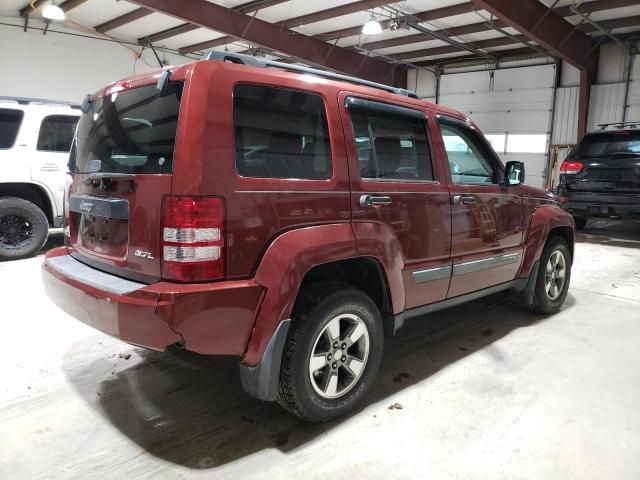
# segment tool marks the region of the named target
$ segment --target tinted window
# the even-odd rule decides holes
[[[623,155],[640,155],[640,133],[622,131],[622,132],[586,135],[575,150],[571,152],[570,158],[590,158],[606,156]]]
[[[37,150],[59,152],[69,152],[77,123],[79,118],[74,116],[56,115],[45,117],[42,121],[38,137]]]
[[[10,148],[14,145],[21,122],[24,114],[22,110],[8,109],[0,109],[0,149],[6,149]]]
[[[452,180],[456,183],[495,183],[495,178],[491,162],[487,157],[474,132],[467,128],[461,126],[445,123],[440,123],[440,128],[449,163]]]
[[[70,167],[72,172],[85,173],[105,172],[110,173],[132,173],[137,174],[168,173],[172,171],[174,150],[182,89],[182,82],[171,82],[168,95],[160,96],[155,85],[117,92],[101,98],[94,98],[87,113],[83,114],[78,125],[76,140],[70,155]]]
[[[329,179],[332,175],[331,155],[327,121],[323,99],[318,95],[285,89],[264,86],[240,85],[234,89],[235,162],[238,173],[246,177],[312,179]]]
[[[434,180],[424,121],[419,118],[397,114],[384,113],[376,110],[371,110],[361,107],[351,106],[349,110],[354,132],[360,174],[362,178],[386,180],[405,180],[409,181]]]

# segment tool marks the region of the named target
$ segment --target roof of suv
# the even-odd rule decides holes
[[[274,80],[278,78],[293,79],[304,82],[306,89],[310,89],[309,76],[318,77],[316,82],[326,85],[333,85],[339,89],[376,97],[381,100],[398,101],[420,107],[426,106],[440,113],[458,118],[476,127],[465,113],[444,106],[440,104],[435,104],[419,98],[411,91],[342,75],[311,68],[295,66],[294,71],[286,64],[278,62],[270,62],[263,66],[256,66],[259,64],[230,61],[224,58],[215,58],[210,60],[204,59],[177,66],[171,66],[157,69],[119,80],[95,92],[95,96],[100,96],[120,90],[134,88],[155,83],[160,77],[163,71],[170,70],[173,78],[183,80],[187,78],[192,70],[204,65],[215,65],[216,68],[245,71],[253,77],[261,76],[266,79]]]

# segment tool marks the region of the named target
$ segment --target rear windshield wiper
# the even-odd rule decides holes
[[[90,185],[95,184],[104,180],[116,181],[127,180],[131,181],[135,179],[135,174],[117,173],[109,173],[105,172],[103,173],[92,173],[83,179],[83,184]]]

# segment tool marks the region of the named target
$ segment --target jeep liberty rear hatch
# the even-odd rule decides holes
[[[183,82],[171,82],[173,88],[162,97],[154,84],[130,89],[123,89],[92,98],[79,122],[71,152],[69,166],[73,179],[66,199],[68,235],[67,241],[73,249],[71,254],[82,262],[117,275],[145,282],[151,282],[161,277],[161,206],[164,196],[170,194],[176,137]]]

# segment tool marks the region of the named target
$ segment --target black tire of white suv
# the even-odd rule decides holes
[[[49,224],[43,211],[36,205],[26,200],[14,197],[0,198],[0,260],[15,260],[30,257],[42,249],[48,237]]]
[[[375,380],[381,362],[384,338],[381,316],[374,302],[362,291],[345,284],[334,282],[324,282],[311,285],[302,292],[294,307],[291,326],[284,350],[279,382],[278,401],[280,405],[294,414],[308,421],[317,422],[329,421],[350,411],[365,395]]]

